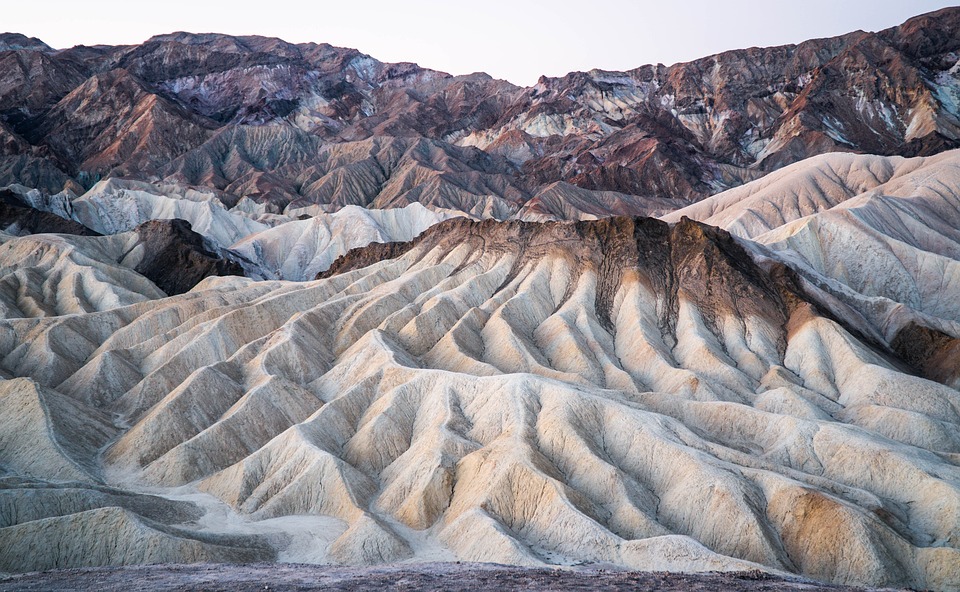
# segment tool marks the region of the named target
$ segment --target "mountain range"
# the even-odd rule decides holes
[[[271,38],[179,33],[154,37],[137,46],[96,46],[54,50],[39,41],[11,34],[0,37],[0,130],[3,140],[0,186],[17,183],[55,193],[67,188],[79,193],[104,176],[128,176],[221,190],[228,201],[245,197],[283,207],[295,204],[387,206],[406,201],[463,206],[456,200],[497,197],[503,212],[514,212],[550,183],[564,182],[583,189],[682,202],[695,201],[807,157],[836,150],[888,155],[921,156],[960,146],[960,86],[956,64],[960,12],[948,8],[876,33],[859,32],[787,46],[738,50],[671,66],[651,65],[624,72],[590,71],[542,79],[527,89],[481,74],[453,76],[407,63],[387,64],[354,50],[314,44],[295,45]]]

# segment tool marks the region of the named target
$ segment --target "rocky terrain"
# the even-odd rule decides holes
[[[501,217],[514,212],[552,182],[628,196],[614,214],[644,214],[643,198],[693,201],[816,154],[840,151],[923,156],[960,145],[958,61],[960,9],[944,9],[877,33],[860,32],[788,46],[730,51],[685,64],[642,66],[626,72],[578,72],[523,88],[479,74],[452,76],[407,63],[388,64],[354,50],[314,44],[291,44],[271,38],[181,33],[157,36],[137,46],[95,46],[54,50],[39,41],[8,33],[0,43],[0,185],[17,183],[55,193],[67,187],[78,193],[103,176],[127,176],[217,189],[233,200],[243,197],[284,207],[287,203],[391,207],[416,201]]]
[[[174,33],[134,46],[55,49],[21,35],[0,34],[0,120],[0,509],[0,588],[119,587],[132,574],[151,578],[157,589],[207,582],[212,569],[237,587],[314,585],[291,575],[289,563],[353,566],[304,569],[331,586],[379,586],[396,577],[414,587],[467,573],[477,588],[598,584],[614,589],[655,583],[667,589],[818,589],[830,585],[960,590],[960,157],[957,110],[960,10],[950,8],[877,33],[858,33],[786,47],[733,51],[686,64],[573,74],[524,89],[478,74],[456,78],[409,64],[384,64],[353,50],[255,37]],[[11,575],[31,571],[186,563],[201,564]],[[232,570],[212,564],[272,563]],[[638,570],[712,574],[663,576]]]
[[[611,218],[574,224],[451,220],[433,226],[405,249],[363,248],[347,253],[323,279],[304,283],[209,278],[179,297],[143,294],[136,302],[76,316],[15,314],[3,322],[4,450],[15,516],[4,530],[6,569],[271,556],[281,560],[362,564],[432,559],[497,562],[518,565],[608,563],[636,569],[696,571],[762,569],[855,585],[956,588],[960,515],[959,439],[953,355],[957,313],[943,303],[912,302],[901,290],[949,282],[955,271],[905,273],[903,283],[866,286],[832,270],[831,260],[854,269],[848,249],[820,253],[819,266],[801,265],[790,240],[749,242],[685,217],[672,224],[648,218]],[[874,159],[870,175],[840,156],[784,170],[779,182],[851,172],[841,187],[868,189],[921,177],[942,192],[958,180],[955,152],[928,159]],[[883,228],[889,236],[909,222],[916,231],[917,259],[925,237],[949,257],[955,252],[932,224],[953,225],[953,218],[905,217],[923,208],[924,191],[884,198],[905,216]],[[130,506],[96,493],[105,486],[173,500],[202,517],[144,515],[145,502]],[[925,327],[941,364],[918,368],[897,337],[909,327]],[[822,217],[877,205],[859,196],[841,200],[823,194],[812,208]],[[878,258],[864,277],[893,277]],[[884,298],[899,303],[896,315],[882,315]],[[783,213],[803,185],[781,195]],[[742,191],[757,195],[771,184],[760,180]],[[47,288],[69,303],[70,285]],[[775,231],[787,236],[797,222],[785,219]],[[64,542],[39,553],[50,536]]]

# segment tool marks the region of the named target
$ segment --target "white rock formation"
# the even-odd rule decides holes
[[[245,546],[234,541],[191,536],[182,531],[154,523],[135,514],[117,507],[107,507],[59,517],[42,519],[0,529],[0,571],[39,571],[53,568],[184,562],[252,562],[271,558],[271,552],[264,546]]]
[[[905,373],[897,362],[804,300],[812,295],[781,279],[767,260],[759,267],[738,244],[688,222],[671,230],[657,222],[526,226],[452,221],[429,232],[406,255],[317,281],[298,283],[211,277],[186,294],[91,314],[0,321],[0,367],[6,375],[31,377],[0,383],[13,392],[49,392],[47,432],[39,419],[32,424],[49,442],[77,441],[85,431],[60,415],[110,417],[118,434],[85,474],[60,475],[66,460],[53,454],[28,475],[37,479],[103,479],[109,484],[174,496],[197,491],[216,497],[246,519],[245,532],[275,533],[280,520],[303,515],[330,517],[343,526],[315,538],[326,560],[362,564],[421,559],[430,547],[459,560],[523,564],[601,562],[642,569],[723,570],[758,568],[862,585],[960,589],[956,566],[960,560],[960,394],[952,388]],[[234,560],[261,549],[248,537],[223,544],[194,524],[160,525],[130,509],[97,509],[21,522],[0,530],[0,564],[6,569],[155,561]],[[7,418],[0,423],[1,436],[17,447],[26,430]],[[27,474],[22,452],[0,462],[13,474]],[[44,552],[37,541],[66,536],[68,544]],[[268,539],[281,556],[293,538]]]
[[[882,157],[844,154],[824,155],[787,167],[762,179],[662,217],[673,222],[684,216],[718,226],[769,248],[818,285],[857,310],[889,343],[911,322],[932,328],[960,339],[960,251],[960,151],[956,150],[925,158]]]
[[[914,180],[922,179],[932,172],[930,166],[939,168],[941,163],[948,163],[958,158],[954,151],[928,159],[918,158],[886,157],[845,153],[831,153],[813,157],[783,168],[745,185],[725,191],[704,200],[662,216],[667,222],[677,222],[683,216],[724,228],[738,236],[751,238],[795,220],[827,210],[851,198],[871,190],[888,190],[894,187],[903,190]]]
[[[0,233],[0,314],[3,318],[32,317],[94,312],[161,298],[166,295],[150,281],[133,270],[142,256],[142,249],[137,249],[139,238],[134,231],[107,237],[89,237],[66,235],[42,234],[18,237]]]
[[[190,223],[193,230],[204,237],[213,251],[231,250],[240,255],[248,276],[261,279],[309,280],[328,268],[335,259],[351,249],[375,242],[409,241],[434,224],[452,217],[468,215],[458,211],[438,209],[431,210],[416,202],[400,207],[381,210],[348,205],[329,214],[318,207],[293,209],[286,213],[269,213],[268,204],[257,204],[246,197],[232,208],[228,208],[213,194],[174,186],[119,179],[109,179],[100,182],[80,197],[64,196],[44,199],[38,192],[14,187],[33,207],[68,217],[102,234],[109,235],[123,234],[150,220],[182,219]],[[109,239],[90,239],[82,242],[79,252],[96,259],[102,259],[98,253],[105,249],[112,253],[116,241]],[[70,237],[56,240],[79,244]],[[481,207],[477,215],[485,215]],[[54,239],[35,239],[48,242]]]
[[[316,212],[308,219],[290,221],[247,236],[229,248],[255,264],[249,268],[250,276],[267,279],[309,280],[328,268],[336,258],[354,248],[365,246],[374,242],[407,242],[431,226],[456,214],[445,212],[434,212],[415,202],[405,207],[383,210],[372,210],[350,205],[331,213]]]
[[[207,238],[220,248],[224,248],[253,233],[265,230],[268,226],[242,213],[228,210],[213,194],[179,189],[173,186],[161,187],[144,182],[116,179],[108,179],[100,182],[83,195],[72,201],[72,218],[102,234],[114,234],[131,230],[149,220],[178,218],[188,221],[194,230]]]

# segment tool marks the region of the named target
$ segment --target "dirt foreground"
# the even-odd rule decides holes
[[[260,564],[238,565],[208,564],[174,565],[170,564],[126,567],[69,569],[13,575],[0,578],[0,592],[54,590],[66,591],[123,592],[134,589],[146,592],[202,590],[231,592],[304,591],[456,590],[461,591],[519,591],[576,590],[627,591],[645,590],[698,592],[748,592],[793,590],[834,592],[860,590],[856,588],[836,586],[800,579],[785,579],[761,572],[694,574],[655,572],[637,572],[595,568],[558,569],[513,567],[489,564],[434,563],[397,565],[374,568],[360,568],[291,564]]]

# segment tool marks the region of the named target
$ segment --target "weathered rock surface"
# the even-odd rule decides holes
[[[852,308],[914,367],[951,385],[960,385],[956,340],[960,337],[960,310],[956,296],[960,275],[960,151],[951,151],[924,159],[833,154],[814,158],[784,169],[748,185],[725,192],[663,217],[672,222],[687,216],[726,228],[772,250],[815,284]]]
[[[210,277],[187,294],[88,315],[0,321],[0,369],[94,412],[117,417],[118,436],[106,447],[97,467],[109,483],[190,497],[221,518],[199,529],[178,525],[174,547],[163,531],[127,514],[109,513],[110,523],[194,561],[211,554],[183,538],[285,532],[285,539],[269,539],[279,553],[312,553],[316,560],[368,564],[432,557],[522,565],[604,563],[640,569],[697,571],[763,569],[843,583],[957,589],[960,478],[956,466],[960,397],[955,389],[915,375],[877,331],[866,335],[848,321],[858,314],[810,282],[722,231],[684,219],[672,226],[653,219],[616,218],[573,224],[450,220],[430,228],[404,253],[376,245],[383,255],[399,255],[358,269],[342,263],[324,279],[300,284]],[[98,525],[107,518],[87,513],[18,524],[17,541],[82,518]],[[332,520],[305,532],[295,528],[294,515]],[[136,546],[121,561],[162,560]],[[44,560],[62,566],[80,556],[72,551]],[[245,517],[241,530],[232,530],[235,513]],[[66,342],[71,356],[50,353]]]
[[[405,202],[451,200],[440,207],[483,211],[488,194],[517,207],[551,183],[565,182],[588,191],[610,191],[636,197],[691,202],[811,156],[836,151],[912,156],[934,154],[960,143],[960,85],[957,66],[960,10],[950,8],[911,19],[901,26],[874,33],[859,32],[787,46],[736,50],[672,66],[650,65],[623,72],[577,72],[522,88],[479,74],[452,76],[405,63],[389,65],[351,49],[249,36],[179,33],[157,36],[137,46],[102,46],[53,51],[40,42],[10,33],[0,46],[0,119],[6,129],[5,155],[38,159],[37,163],[0,166],[0,184],[20,183],[57,192],[70,180],[87,187],[104,175],[180,180],[227,192],[234,202],[247,195],[284,205],[297,200],[341,206],[349,192],[337,194],[338,184],[368,185],[361,195],[368,204],[387,184],[404,188]],[[445,155],[416,176],[366,163],[340,169],[334,179],[322,180],[330,171],[319,148],[365,141],[402,141],[413,147],[424,144]],[[640,213],[615,206],[609,214]],[[469,154],[469,146],[484,149],[483,156]]]

